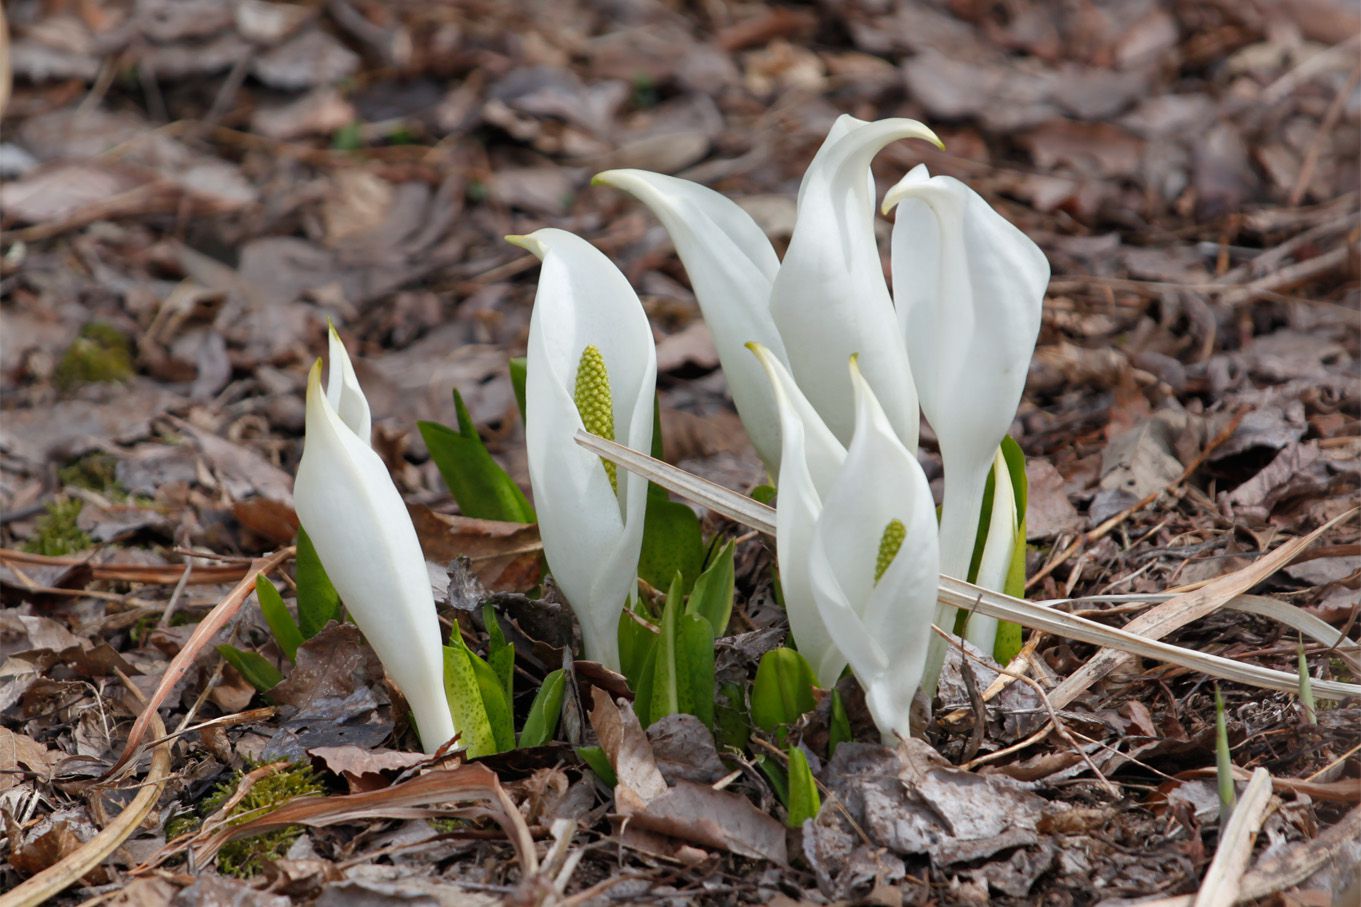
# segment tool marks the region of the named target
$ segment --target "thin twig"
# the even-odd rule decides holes
[[[170,749],[168,743],[161,742],[154,747],[145,785],[131,802],[102,831],[57,862],[0,896],[0,907],[30,907],[47,902],[84,877],[116,850],[134,833],[154,808],[171,773]],[[159,716],[152,709],[148,723],[158,738],[164,736],[165,728]],[[140,691],[124,678],[134,697],[142,699]]]
[[[1059,718],[1045,690],[1033,679],[1020,674],[1013,673],[1014,678],[1023,682],[1032,687],[1040,698],[1054,728],[1059,734],[1083,760],[1109,794],[1117,799],[1122,796],[1120,790],[1106,778],[1087,754],[1085,750],[1073,737]],[[948,633],[933,625],[932,630],[946,639],[947,642],[957,647],[964,658],[972,659],[980,664],[987,663],[970,652],[960,638]],[[1006,672],[1006,668],[1000,668],[1000,672]]]
[[[1131,516],[1158,499],[1163,495],[1173,493],[1193,475],[1215,450],[1230,439],[1247,413],[1247,409],[1241,409],[1233,416],[1230,421],[1201,451],[1174,481],[1149,494],[1076,539],[1057,556],[1053,558],[1025,582],[1027,591],[1033,587],[1085,546],[1093,544],[1103,538]]]
[[[1333,129],[1339,118],[1344,106],[1361,80],[1361,63],[1358,63],[1353,69],[1344,87],[1336,94],[1326,112],[1312,140],[1301,165],[1295,184],[1289,197],[1290,207],[1298,206],[1311,180],[1324,144],[1333,137]]]

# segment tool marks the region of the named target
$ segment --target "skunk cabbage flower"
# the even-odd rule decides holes
[[[664,225],[689,276],[697,300],[709,328],[737,410],[757,452],[773,476],[778,474],[780,444],[779,421],[769,382],[762,373],[760,364],[747,353],[746,344],[755,342],[770,350],[781,362],[787,362],[784,345],[769,312],[770,290],[780,262],[768,239],[748,213],[723,195],[691,181],[641,170],[626,169],[601,172],[592,182],[624,190],[647,206]]]
[[[910,707],[925,670],[939,577],[939,556],[934,504],[926,477],[915,458],[901,442],[853,359],[850,377],[854,393],[855,429],[841,470],[825,498],[813,532],[808,568],[813,595],[825,626],[864,690],[867,706],[886,743],[908,736]]]
[[[853,429],[852,391],[845,364],[850,356],[858,354],[864,376],[883,405],[890,424],[908,449],[916,452],[919,422],[917,395],[886,283],[874,231],[875,210],[870,161],[883,147],[898,139],[919,138],[940,144],[934,134],[918,121],[904,119],[888,119],[869,123],[844,115],[836,123],[805,174],[799,193],[796,219],[788,250],[771,289],[771,314],[785,344],[791,373],[812,404],[839,440],[848,441]]]
[[[526,447],[541,537],[549,568],[581,624],[586,656],[617,671],[620,667],[617,636],[619,618],[635,587],[646,505],[646,480],[631,472],[618,473],[613,465],[573,443],[573,435],[581,429],[645,452],[651,448],[656,364],[652,331],[637,296],[624,277],[601,252],[581,238],[559,229],[542,229],[529,235],[506,238],[542,259],[542,271],[530,323],[526,384]]]
[[[776,538],[781,587],[793,638],[824,689],[833,688],[847,661],[833,641],[814,597],[809,569],[809,557],[815,526],[822,511],[822,497],[831,490],[847,453],[818,416],[786,370],[771,351],[753,342],[749,347],[768,374],[780,421],[781,449],[776,516]]]
[[[986,538],[975,582],[979,586],[996,591],[1004,591],[1013,558],[1019,521],[1014,490],[1006,461],[1000,448],[995,455],[992,470],[994,489]],[[965,629],[965,637],[990,657],[995,647],[997,624],[996,618],[974,613],[969,619]]]
[[[884,211],[898,207],[892,237],[892,269],[897,315],[923,412],[939,440],[944,470],[943,512],[940,527],[941,570],[947,575],[967,580],[988,471],[1017,410],[1040,325],[1043,296],[1050,270],[1042,251],[1024,233],[1004,219],[976,193],[952,177],[930,177],[924,165],[917,166],[885,195]]]
[[[329,345],[331,369],[326,392],[321,389],[321,359],[311,369],[307,388],[304,450],[294,483],[295,510],[342,601],[413,710],[424,751],[433,752],[456,734],[444,690],[441,634],[424,557],[407,510],[381,458],[370,448],[370,410],[343,346],[332,329]]]
[[[739,206],[714,191],[682,179],[635,170],[606,171],[594,181],[627,191],[648,206],[668,231],[685,266],[715,344],[736,405],[756,449],[773,476],[780,472],[779,418],[769,383],[740,348],[751,341],[762,345],[793,374],[822,418],[844,443],[851,434],[851,391],[843,366],[849,354],[859,353],[867,376],[889,409],[890,421],[909,448],[915,449],[919,416],[906,355],[898,333],[874,235],[874,188],[868,165],[875,154],[892,141],[907,138],[939,139],[919,122],[897,119],[868,123],[844,115],[837,120],[806,173],[800,188],[795,228],[783,265],[755,221]]]

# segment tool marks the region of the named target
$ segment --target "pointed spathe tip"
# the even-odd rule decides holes
[[[541,260],[545,257],[546,248],[543,242],[539,237],[539,233],[544,231],[536,231],[535,233],[522,235],[515,234],[507,235],[503,238],[509,243],[523,249]]]

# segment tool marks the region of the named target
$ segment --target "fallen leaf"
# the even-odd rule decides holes
[[[0,793],[22,783],[25,772],[31,772],[41,776],[47,773],[60,757],[45,746],[26,735],[0,726]]]
[[[729,791],[717,791],[708,786],[682,780],[669,790],[657,797],[642,810],[631,815],[627,828],[638,828],[689,843],[782,864],[787,863],[786,831],[782,823],[757,809],[747,798]]]
[[[663,338],[657,345],[657,374],[665,374],[688,366],[701,371],[711,371],[720,365],[712,335],[707,325],[697,318],[684,328]]]
[[[154,186],[156,176],[142,169],[108,162],[60,162],[35,169],[19,180],[7,181],[0,189],[0,207],[7,216],[26,223],[38,224],[74,218],[99,206],[103,216],[111,216],[120,212],[109,209],[108,205],[122,203],[122,213],[134,213],[147,206],[147,198],[133,198],[130,194],[135,190]]]
[[[382,773],[401,771],[429,761],[429,757],[420,754],[388,749],[373,749],[350,745],[334,746],[313,746],[306,748],[309,754],[323,762],[328,770],[345,778],[352,792],[375,789],[388,786],[390,782]]]
[[[1273,460],[1251,478],[1220,498],[1230,514],[1240,519],[1265,522],[1279,506],[1295,498],[1310,497],[1326,492],[1329,485],[1328,469],[1321,457],[1317,441],[1289,445],[1279,452]]]
[[[784,826],[756,808],[743,796],[683,780],[669,787],[657,764],[652,748],[627,700],[612,702],[606,692],[594,687],[591,720],[599,741],[616,772],[615,803],[617,813],[624,818],[622,840],[631,846],[656,853],[659,842],[663,853],[687,859],[686,851],[676,848],[675,843],[718,849],[784,864],[787,860]],[[630,834],[636,830],[648,833],[638,837]]]
[[[715,746],[713,735],[700,719],[693,715],[678,713],[664,716],[653,723],[646,732],[658,768],[668,783],[674,784],[681,780],[707,784],[716,782],[728,773],[728,769],[720,759]]]
[[[359,57],[330,34],[317,28],[310,28],[297,36],[265,53],[254,58],[250,69],[261,81],[275,88],[287,90],[297,90],[335,83],[353,74],[359,67]]]
[[[652,801],[666,792],[668,786],[656,763],[650,744],[629,703],[622,701],[616,705],[605,691],[595,686],[592,690],[591,722],[601,746],[616,772],[615,801],[617,812],[628,817],[642,810]]]
[[[1184,468],[1173,452],[1173,439],[1165,421],[1151,417],[1111,439],[1102,454],[1100,489],[1089,508],[1088,519],[1094,526],[1148,495],[1168,486],[1179,478]]]
[[[1026,459],[1026,475],[1028,488],[1026,512],[1026,527],[1028,540],[1045,540],[1080,528],[1083,520],[1069,498],[1063,478],[1055,467],[1048,459],[1036,457]]]
[[[427,561],[446,566],[461,558],[467,558],[475,576],[488,588],[511,591],[525,591],[539,583],[542,548],[536,525],[487,520],[439,513],[423,505],[408,504],[409,509]]]

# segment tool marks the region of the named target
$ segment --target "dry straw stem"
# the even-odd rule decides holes
[[[1169,644],[986,589],[951,577],[941,576],[938,599],[944,605],[973,611],[1059,636],[1173,664],[1233,682],[1286,692],[1297,691],[1298,675],[1264,668]],[[742,524],[771,536],[775,533],[774,509],[733,491],[624,446],[578,431],[574,438],[580,446],[640,474],[659,485]],[[1313,687],[1317,697],[1335,700],[1361,697],[1361,685],[1318,680]],[[1257,573],[1272,554],[1245,569]],[[1237,588],[1237,582],[1225,582],[1220,588]]]
[[[194,857],[200,861],[210,859],[231,839],[296,824],[321,827],[372,818],[425,818],[456,815],[467,816],[483,813],[496,821],[516,848],[523,877],[527,879],[537,873],[539,864],[531,834],[516,806],[501,787],[495,774],[483,765],[465,764],[451,768],[437,769],[383,789],[341,796],[303,797],[288,802],[258,818],[238,825],[220,828],[194,839]],[[450,803],[484,802],[484,809],[454,813],[440,807]]]
[[[1193,903],[1193,907],[1230,907],[1237,901],[1256,835],[1260,829],[1270,803],[1272,791],[1271,776],[1267,770],[1259,767],[1255,771],[1231,817],[1221,832],[1219,846]]]
[[[1361,645],[1349,639],[1338,629],[1300,607],[1264,595],[1238,595],[1223,604],[1223,608],[1265,617],[1278,621],[1329,649],[1328,655],[1342,658],[1354,673],[1361,677]],[[1048,601],[1043,603],[1048,606],[1076,603],[1158,603],[1171,601],[1179,596],[1170,593],[1154,594],[1135,594],[1105,595]]]
[[[1347,813],[1340,822],[1322,831],[1316,838],[1297,842],[1287,848],[1262,857],[1252,870],[1243,875],[1233,903],[1242,904],[1258,901],[1303,882],[1331,862],[1346,863],[1356,841],[1361,835],[1361,805]],[[1181,895],[1140,902],[1138,907],[1193,907],[1196,895]]]
[[[62,557],[45,556],[8,548],[0,548],[0,561],[13,570],[18,578],[32,589],[47,592],[53,591],[32,583],[14,565],[25,564],[43,567],[67,567],[88,569],[91,580],[168,585],[176,585],[184,574],[184,567],[175,565],[162,566],[137,564],[97,563],[93,561],[93,554],[77,557],[66,556]],[[214,584],[238,579],[248,567],[243,566],[195,566],[187,585]],[[64,589],[56,591],[77,595],[91,595],[89,590]]]
[[[246,573],[233,589],[196,626],[190,637],[168,666],[159,684],[135,722],[119,757],[103,777],[107,779],[117,774],[136,755],[153,720],[160,724],[156,715],[157,709],[186,674],[201,652],[236,614],[255,587],[256,576],[273,570],[294,553],[294,548],[288,547],[266,557],[254,560]],[[163,737],[166,733],[162,725],[155,737]]]
[[[1238,595],[1223,604],[1223,608],[1265,617],[1282,623],[1328,648],[1327,655],[1342,658],[1355,675],[1361,676],[1361,645],[1350,640],[1339,630],[1321,619],[1297,606],[1262,595]],[[1175,593],[1141,594],[1126,594],[1089,596],[1070,599],[1059,599],[1036,603],[1048,607],[1077,604],[1154,604],[1170,601],[1178,597]],[[1008,666],[1008,671],[998,675],[981,695],[983,702],[990,702],[1014,681],[1013,672],[1026,672],[1030,666],[1030,659],[1041,640],[1040,634],[1033,634]],[[959,709],[944,716],[944,721],[960,721],[970,713],[968,709]]]
[[[1284,567],[1324,533],[1339,523],[1352,517],[1356,511],[1350,511],[1336,517],[1304,536],[1290,540],[1241,569],[1219,577],[1198,589],[1177,596],[1155,607],[1126,624],[1123,630],[1153,639],[1159,639],[1187,624],[1217,611],[1236,596],[1241,594]],[[1130,661],[1129,654],[1111,649],[1107,649],[1097,653],[1049,694],[1058,709],[1064,707],[1098,680]]]
[[[153,810],[171,772],[170,748],[168,741],[162,739],[153,749],[151,764],[146,779],[135,797],[119,815],[99,833],[64,858],[0,897],[0,907],[28,907],[46,902],[80,880],[116,850],[141,824]],[[166,730],[155,709],[147,709],[148,724],[157,738],[166,738]],[[129,688],[136,694],[136,688],[129,684]]]

